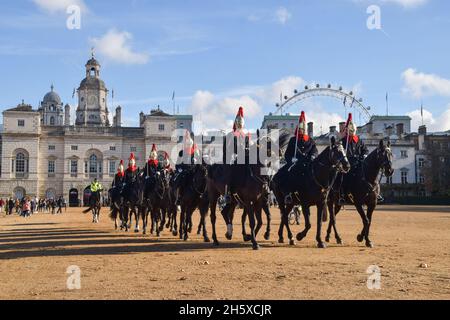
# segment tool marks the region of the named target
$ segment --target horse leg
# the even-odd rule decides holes
[[[367,216],[361,204],[355,204],[355,206],[358,212],[359,213],[363,223],[363,228],[360,234],[358,234],[357,239],[358,242],[360,242],[364,241],[367,231],[369,223]]]
[[[177,236],[178,234],[177,217],[177,211],[176,207],[174,207],[172,213],[172,234],[173,236]]]
[[[160,229],[159,225],[161,216],[161,210],[158,206],[155,211],[154,209],[155,214],[154,218],[155,224],[156,237],[160,237]]]
[[[257,250],[260,248],[259,245],[256,240],[255,229],[255,211],[252,205],[250,203],[245,206],[247,208],[249,208],[248,213],[250,225],[251,236],[252,246],[253,250]]]
[[[212,234],[213,244],[216,246],[220,245],[219,244],[219,242],[217,238],[216,229],[216,206],[217,198],[215,199],[210,200],[210,218],[212,226]]]
[[[285,210],[283,215],[282,217],[283,223],[285,226],[288,233],[289,243],[291,246],[295,245],[295,241],[294,241],[292,232],[290,228],[289,221],[289,214],[292,210],[294,206],[293,204],[290,204],[285,206]]]
[[[326,246],[321,237],[322,220],[324,212],[325,203],[325,199],[323,202],[317,205],[316,204],[317,210],[317,226],[316,239],[318,247],[319,248],[326,248]]]
[[[248,213],[246,208],[244,208],[243,213],[241,219],[242,229],[242,233],[244,242],[247,242],[251,240],[251,237],[248,233],[247,235],[245,224],[246,224],[246,220]]]
[[[234,202],[233,202],[226,206],[222,212],[222,214],[227,224],[227,231],[225,235],[225,236],[228,240],[232,240],[233,234],[233,222],[234,212],[237,204]]]
[[[343,243],[343,242],[339,234],[338,233],[336,225],[336,217],[340,210],[341,210],[341,206],[337,204],[336,204],[334,208],[334,217],[333,227],[335,235],[336,243],[342,245]]]
[[[266,203],[263,207],[263,209],[266,215],[267,221],[266,231],[264,235],[264,239],[267,240],[271,239],[270,238],[271,228],[271,213],[269,208],[267,204]]]
[[[202,217],[202,222],[203,234],[204,242],[210,242],[210,240],[208,236],[206,225],[206,219],[208,211],[208,208],[201,210],[200,213]]]
[[[183,240],[186,241],[189,239],[190,227],[191,227],[190,223],[191,223],[192,214],[193,210],[188,206],[189,207],[186,207],[184,215],[185,216],[184,231],[184,235]]]
[[[280,220],[280,224],[278,232],[279,240],[278,238],[278,243],[282,244],[284,243],[284,239],[283,235],[284,231],[284,218],[283,218],[286,214],[286,210],[285,206],[284,201],[280,201],[279,203],[280,215],[281,215]]]
[[[259,209],[254,208],[256,220],[257,223],[255,229],[255,236],[257,237],[258,234],[263,224],[262,217],[262,208],[257,208]]]
[[[310,208],[307,206],[302,206],[302,210],[305,221],[305,227],[303,231],[297,234],[297,239],[298,241],[302,241],[307,235],[307,234],[311,228],[310,217]]]
[[[376,206],[375,204],[369,204],[367,210],[368,224],[367,226],[365,238],[366,242],[366,247],[371,248],[373,248],[373,245],[370,239],[369,238],[370,229],[372,220],[372,216]]]
[[[197,235],[201,235],[203,226],[204,224],[204,217],[200,211],[200,220],[197,230]]]
[[[185,206],[184,203],[181,207],[180,216],[179,235],[179,238],[182,239],[183,239],[184,234],[183,236],[185,225]]]
[[[140,213],[140,209],[135,207],[134,209],[135,215],[135,228],[134,232],[137,233],[139,232],[139,223]]]
[[[164,229],[164,226],[166,222],[166,211],[165,209],[161,209],[161,220],[159,230],[161,233]]]

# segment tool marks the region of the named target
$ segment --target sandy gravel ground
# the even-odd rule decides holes
[[[224,240],[225,226],[219,216],[219,238],[222,242],[220,247],[215,248],[209,243],[203,243],[201,237],[193,234],[188,242],[180,241],[165,230],[159,240],[154,236],[114,231],[105,208],[99,224],[91,224],[91,215],[83,215],[80,209],[70,209],[62,215],[38,214],[28,219],[0,215],[0,299],[450,299],[450,208],[437,207],[407,207],[385,206],[375,212],[371,238],[376,248],[368,249],[355,240],[361,228],[360,218],[354,210],[349,208],[337,218],[344,245],[338,245],[333,242],[324,250],[317,249],[315,242],[315,211],[313,211],[313,228],[306,239],[295,246],[278,245],[276,232],[279,220],[279,210],[272,209],[274,218],[271,241],[266,241],[259,235],[261,250],[252,252],[250,245],[240,239],[240,210],[236,215],[234,240]],[[81,290],[67,290],[67,268],[72,265],[80,266],[81,274]],[[367,267],[377,265],[381,272],[381,290],[367,289]],[[302,230],[302,225],[293,227],[295,232]]]

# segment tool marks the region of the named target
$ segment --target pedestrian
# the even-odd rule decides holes
[[[30,217],[30,213],[31,207],[30,201],[27,197],[23,202],[21,216],[25,217]]]

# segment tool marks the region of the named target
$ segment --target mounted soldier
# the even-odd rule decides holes
[[[124,166],[124,162],[125,161],[121,160],[119,166],[112,183],[112,187],[121,188],[122,188],[124,181],[125,173]]]
[[[243,107],[239,107],[239,109],[234,122],[233,131],[227,134],[224,146],[224,150],[223,154],[225,167],[226,168],[227,182],[225,187],[224,202],[223,204],[229,204],[231,200],[230,194],[233,195],[234,186],[245,174],[245,168],[248,167],[249,157],[250,134],[244,129],[245,123]]]
[[[144,169],[146,176],[154,175],[158,170],[158,165],[159,165],[157,149],[155,144],[153,144],[152,147],[152,149],[148,160],[145,166],[145,169]]]
[[[194,142],[189,131],[186,130],[184,141],[184,145],[183,150],[179,151],[178,160],[176,166],[176,172],[173,179],[173,186],[176,191],[176,204],[178,207],[181,197],[182,197],[181,193],[183,190],[182,186],[185,186],[186,182],[186,178],[188,173],[193,166],[198,163],[201,163],[200,153],[198,147]]]
[[[285,159],[287,163],[281,170],[285,170],[289,171],[292,166],[300,166],[306,168],[318,155],[318,150],[314,141],[312,137],[307,134],[307,128],[305,112],[303,110],[300,116],[298,125],[295,131],[295,135],[290,139],[285,155]],[[290,204],[293,202],[292,195],[290,192],[285,198],[285,203]],[[289,192],[289,190],[282,190],[284,191]]]
[[[125,172],[125,182],[127,185],[134,181],[136,178],[137,174],[137,170],[136,161],[134,153],[131,153],[129,158],[128,167]]]
[[[346,151],[347,157],[351,165],[351,169],[350,174],[354,174],[362,168],[362,163],[369,153],[367,148],[361,139],[357,136],[357,132],[356,127],[353,121],[352,114],[353,113],[349,113],[348,119],[345,126],[341,143]],[[340,190],[340,194],[339,205],[345,205],[345,200],[344,194],[347,187],[344,179],[342,174],[340,180],[341,187]]]
[[[99,194],[103,189],[103,188],[100,182],[98,182],[97,178],[94,178],[94,179],[90,186],[90,189],[93,195],[96,194],[99,198]]]
[[[164,159],[160,165],[162,169],[168,171],[168,173],[172,173],[173,172],[173,168],[172,170],[171,165],[168,153],[166,152],[164,152]]]

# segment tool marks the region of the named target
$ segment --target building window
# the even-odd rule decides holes
[[[419,168],[424,168],[425,166],[425,159],[423,158],[419,158],[419,160],[418,164]]]
[[[50,125],[55,125],[55,118],[52,116],[50,119]]]
[[[183,129],[184,127],[184,123],[182,122],[178,125],[180,126],[178,127]]]
[[[98,171],[98,167],[97,156],[95,155],[91,155],[89,159],[89,173],[95,173],[95,175]]]
[[[159,131],[164,131],[165,129],[165,125],[163,124],[159,124],[158,127]]]
[[[407,180],[408,174],[408,172],[406,171],[402,171],[401,174],[401,184],[408,184],[408,178]]]
[[[401,158],[408,158],[408,154],[406,150],[401,150]]]
[[[49,175],[54,174],[55,172],[55,161],[53,160],[49,160],[48,163],[48,171]]]
[[[116,168],[116,161],[112,160],[109,163],[109,171],[110,175],[111,175],[115,174]]]
[[[78,161],[76,160],[71,160],[70,165],[70,169],[71,175],[72,177],[76,177],[78,172]]]
[[[25,125],[25,120],[18,120],[18,127],[24,127]]]
[[[52,151],[56,150],[56,147],[53,145],[49,145],[48,148],[48,150]]]
[[[26,172],[26,168],[27,160],[24,154],[22,153],[18,153],[16,157],[16,161],[15,168],[16,173],[22,173],[22,174]]]
[[[114,146],[110,146],[110,151],[116,151],[116,147]]]
[[[72,151],[78,151],[78,146],[74,145],[72,145],[71,148]]]
[[[135,147],[130,147],[130,152],[136,152],[137,150],[137,148]]]

